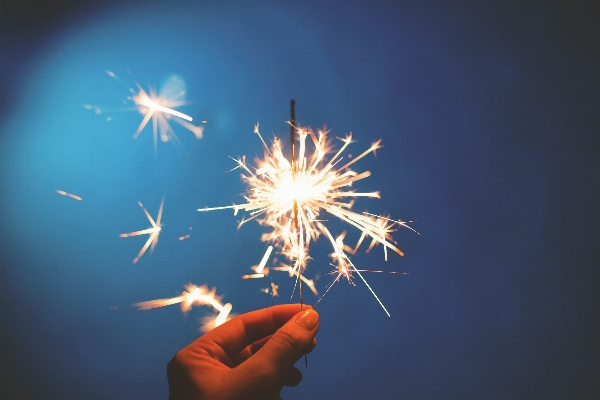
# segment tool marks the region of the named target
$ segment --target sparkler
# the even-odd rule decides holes
[[[163,208],[164,204],[164,195],[157,215],[156,223],[153,219],[140,201],[138,201],[139,206],[142,208],[146,216],[151,224],[151,227],[146,229],[128,233],[120,234],[119,237],[128,237],[141,235],[146,234],[150,235],[147,241],[133,261],[134,265],[138,261],[150,246],[151,253],[152,253],[158,241],[158,238],[162,228],[160,222],[162,215]]]
[[[219,314],[214,317],[207,317],[203,319],[204,323],[199,330],[206,332],[222,324],[232,318],[230,314],[232,307],[231,303],[222,304],[221,297],[216,296],[216,287],[209,290],[207,285],[197,286],[190,283],[184,286],[186,290],[181,295],[176,297],[146,301],[133,304],[131,305],[140,310],[148,310],[180,303],[182,311],[186,313],[194,306],[210,306]]]
[[[308,262],[310,244],[322,235],[327,237],[333,249],[332,264],[337,274],[327,290],[343,276],[349,278],[355,272],[366,285],[389,317],[387,310],[356,267],[352,263],[345,252],[348,248],[343,245],[343,236],[334,239],[321,214],[326,213],[359,229],[361,236],[354,252],[366,237],[372,240],[369,250],[379,243],[383,246],[386,259],[388,248],[403,257],[403,252],[397,247],[391,236],[395,226],[408,227],[406,222],[393,220],[372,214],[351,211],[356,197],[380,198],[379,192],[357,192],[351,188],[354,183],[370,176],[370,171],[358,173],[349,168],[370,153],[382,147],[380,139],[358,156],[343,164],[342,152],[352,143],[352,133],[343,138],[338,138],[342,143],[341,148],[330,158],[326,160],[326,155],[332,153],[331,141],[327,138],[328,130],[319,130],[315,133],[310,129],[292,125],[299,139],[297,155],[291,162],[284,158],[280,139],[275,137],[269,149],[256,124],[254,131],[264,145],[264,158],[256,160],[255,166],[248,166],[245,156],[234,160],[242,173],[242,180],[248,187],[244,195],[245,203],[228,206],[198,209],[198,211],[208,211],[222,209],[234,209],[234,216],[241,210],[249,213],[249,218],[243,217],[238,227],[254,219],[261,225],[271,229],[262,235],[262,241],[270,243],[285,257],[290,261],[290,275],[301,281]],[[307,139],[315,147],[311,155],[307,151]]]
[[[147,92],[135,81],[136,88],[129,87],[130,96],[126,99],[133,102],[137,110],[144,116],[133,136],[136,139],[152,119],[153,137],[153,142],[155,153],[157,152],[158,135],[163,143],[172,140],[180,143],[178,138],[168,121],[174,121],[193,133],[200,140],[203,136],[203,127],[192,124],[193,118],[174,109],[188,103],[184,100],[185,96],[184,83],[182,79],[174,75],[169,78],[158,93],[150,86]],[[100,107],[89,105],[83,105],[88,109],[93,110],[100,115],[103,111]],[[112,71],[106,71],[109,76],[124,84]]]

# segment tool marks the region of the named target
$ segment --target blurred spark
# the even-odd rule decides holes
[[[159,135],[162,142],[173,141],[180,143],[178,138],[168,121],[173,121],[179,124],[194,134],[197,139],[202,139],[204,127],[192,124],[193,119],[188,115],[174,109],[189,103],[185,99],[185,83],[179,76],[173,75],[167,79],[158,94],[155,89],[151,86],[146,90],[138,83],[134,81],[136,88],[130,87],[128,89],[130,93],[126,100],[133,102],[134,108],[144,116],[133,136],[135,140],[152,119],[153,140],[154,150],[157,153],[157,144]],[[107,112],[100,107],[85,103],[84,108],[92,110],[97,114],[101,114]],[[106,70],[106,73],[120,83],[127,86],[114,72]],[[108,116],[107,121],[113,119]],[[202,123],[206,123],[205,119]]]
[[[270,284],[270,288],[265,288],[259,289],[263,292],[272,296],[270,297],[279,297],[278,290],[278,288],[280,287],[272,282]]]
[[[216,287],[209,290],[207,285],[197,286],[190,283],[184,286],[186,290],[179,296],[172,298],[167,298],[147,301],[131,304],[139,310],[147,310],[181,303],[181,309],[185,314],[194,306],[201,306],[205,305],[213,307],[218,313],[214,318],[210,317],[204,320],[204,324],[200,329],[205,332],[219,326],[231,318],[230,312],[232,308],[231,303],[222,304],[221,297],[216,296]]]
[[[264,145],[264,159],[256,159],[256,167],[249,167],[244,156],[234,160],[242,171],[242,180],[248,188],[244,196],[246,203],[229,206],[198,209],[204,211],[233,208],[235,216],[239,210],[247,211],[251,217],[242,219],[238,227],[253,219],[270,230],[262,235],[262,241],[272,243],[291,263],[273,269],[288,271],[291,276],[306,282],[302,274],[309,260],[309,248],[311,241],[316,241],[321,234],[328,238],[334,250],[332,254],[333,264],[339,275],[329,287],[338,281],[341,276],[351,277],[349,271],[356,272],[386,312],[387,310],[345,253],[348,248],[343,245],[343,234],[335,240],[320,215],[323,211],[357,228],[361,233],[361,237],[352,252],[356,251],[365,238],[372,238],[369,250],[376,244],[383,245],[386,261],[388,248],[402,256],[403,252],[397,247],[391,236],[395,225],[408,227],[405,223],[372,214],[357,213],[351,210],[355,200],[343,200],[358,197],[380,198],[379,192],[357,192],[351,189],[353,183],[370,176],[370,171],[358,173],[350,169],[351,165],[370,153],[382,147],[381,140],[376,141],[367,150],[340,166],[343,151],[352,143],[352,133],[339,140],[344,144],[332,157],[325,161],[325,156],[332,152],[331,144],[327,137],[328,131],[319,129],[316,134],[309,128],[295,127],[299,136],[298,154],[289,161],[284,157],[281,140],[275,137],[270,149],[261,135],[257,124],[254,131]],[[255,269],[256,274],[243,276],[246,278],[255,278],[267,276],[267,268]],[[309,137],[315,148],[311,155],[307,155],[306,142]],[[314,285],[310,286],[315,294]]]
[[[66,192],[61,190],[56,190],[56,194],[57,193],[61,195],[69,197],[79,201],[83,200],[82,199],[82,198],[76,195],[69,193]]]
[[[180,241],[190,238],[190,234],[185,234],[187,235],[180,236],[179,239]],[[190,227],[189,228],[190,231],[194,228]]]
[[[128,233],[120,234],[119,237],[128,237],[141,235],[146,234],[150,235],[147,241],[133,261],[134,265],[138,261],[148,248],[151,244],[150,251],[152,253],[158,241],[158,238],[161,231],[161,226],[160,222],[161,220],[164,203],[164,195],[157,216],[156,223],[147,211],[139,200],[138,203],[143,210],[146,216],[151,224],[151,227],[146,229]]]

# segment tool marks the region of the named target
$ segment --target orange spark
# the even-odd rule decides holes
[[[82,198],[76,195],[69,193],[66,192],[61,190],[56,190],[57,193],[61,195],[69,197],[79,201],[83,200],[82,199]]]
[[[133,304],[131,305],[140,310],[147,310],[181,303],[181,309],[185,314],[194,306],[201,306],[205,305],[213,307],[218,313],[217,317],[207,319],[201,329],[203,331],[207,331],[219,326],[231,318],[230,312],[232,308],[231,303],[222,304],[221,297],[216,296],[216,287],[209,290],[206,285],[198,286],[192,284],[184,285],[186,290],[179,296],[173,298],[169,298],[146,301]]]

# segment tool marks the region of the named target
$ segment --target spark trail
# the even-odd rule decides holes
[[[230,312],[232,308],[231,303],[222,304],[221,297],[216,296],[216,287],[209,290],[207,285],[197,286],[190,283],[184,286],[186,290],[181,295],[176,297],[146,301],[133,304],[131,305],[140,310],[147,310],[181,303],[182,312],[186,313],[194,306],[210,306],[219,313],[214,317],[207,317],[203,319],[204,323],[200,329],[205,332],[210,330],[218,326],[231,319]]]

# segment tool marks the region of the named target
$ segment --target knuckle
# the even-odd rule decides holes
[[[284,330],[280,330],[276,334],[272,336],[271,340],[278,346],[284,348],[290,348],[301,355],[304,353],[304,347],[300,340],[290,333]]]
[[[176,354],[167,364],[167,374],[169,375],[180,374],[184,368],[183,368],[186,363],[186,355],[184,350],[179,350]]]

